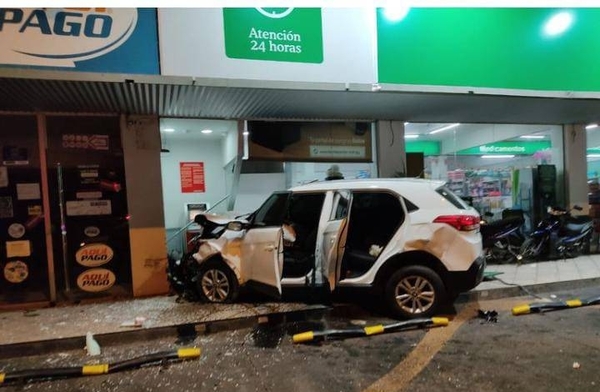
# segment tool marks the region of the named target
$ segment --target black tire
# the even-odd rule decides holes
[[[536,258],[538,254],[534,254],[536,243],[535,239],[531,238],[527,238],[523,243],[520,248],[519,251],[519,256],[521,256],[521,259],[518,259],[518,263],[522,263],[528,260],[532,260]]]
[[[450,301],[444,285],[441,279],[437,273],[428,267],[416,265],[401,268],[394,273],[387,281],[384,292],[384,297],[390,311],[395,317],[404,319],[421,318],[431,317],[441,310],[444,305]]]
[[[196,289],[201,300],[205,302],[216,303],[230,303],[235,301],[239,294],[239,285],[236,277],[232,270],[222,261],[209,261],[199,266],[196,278]]]

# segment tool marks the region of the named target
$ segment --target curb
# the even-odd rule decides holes
[[[482,300],[489,300],[510,297],[528,296],[527,291],[535,294],[546,293],[552,291],[562,291],[575,288],[579,289],[596,286],[600,286],[600,277],[594,278],[583,279],[527,285],[510,284],[505,287],[485,289],[486,290],[473,290],[462,294],[458,297],[457,302],[472,302]]]
[[[195,323],[187,323],[98,334],[93,335],[101,346],[112,346],[144,340],[150,340],[159,338],[172,337],[177,338],[178,342],[184,343],[193,339],[200,334],[208,334],[218,332],[252,327],[261,324],[275,322],[290,322],[306,320],[315,317],[319,318],[332,309],[326,306],[317,306],[309,309],[298,310],[237,318],[208,321],[202,321]],[[80,349],[84,348],[86,344],[86,339],[85,335],[58,339],[46,340],[0,345],[0,360],[28,356]]]

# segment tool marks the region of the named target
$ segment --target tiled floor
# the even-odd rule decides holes
[[[581,256],[573,259],[551,261],[547,261],[518,265],[514,264],[498,265],[488,265],[485,271],[494,272],[502,272],[497,277],[508,283],[522,285],[530,285],[586,279],[600,278],[600,254],[594,254]],[[473,290],[479,291],[483,291],[497,288],[506,287],[506,285],[498,281],[487,281],[482,283]]]

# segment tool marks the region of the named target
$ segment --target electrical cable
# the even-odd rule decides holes
[[[491,279],[496,280],[505,285],[509,286],[513,286],[517,287],[524,292],[529,295],[542,300],[547,300],[552,301],[552,299],[545,297],[540,296],[534,293],[523,286],[519,284],[507,282],[495,276]]]

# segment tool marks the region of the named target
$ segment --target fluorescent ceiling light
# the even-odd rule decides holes
[[[542,135],[522,135],[524,136],[520,136],[520,138],[527,139],[542,139],[546,137]]]
[[[163,132],[170,133],[174,132],[176,130],[172,128],[165,128],[164,127]]]
[[[419,137],[419,135],[417,134],[405,134],[404,137],[406,139],[415,139]]]
[[[587,158],[600,158],[600,154],[587,154]]]
[[[550,36],[555,36],[559,35],[563,33],[570,28],[573,22],[573,16],[570,12],[562,11],[552,16],[545,24],[543,29],[545,35]]]
[[[460,123],[454,123],[440,128],[433,131],[429,132],[429,134],[434,134],[451,129],[456,127],[460,125]]]
[[[390,7],[385,7],[383,11],[383,14],[386,19],[392,22],[396,22],[400,21],[405,18],[411,8],[404,6],[392,6]]]
[[[516,156],[514,155],[482,155],[481,158],[486,159],[508,159],[513,158]]]
[[[585,128],[589,130],[590,129],[592,129],[598,127],[598,124],[596,123],[592,123],[594,124],[590,124],[585,127]]]
[[[213,132],[213,131],[209,129],[205,129],[200,132],[204,134],[209,134]]]

